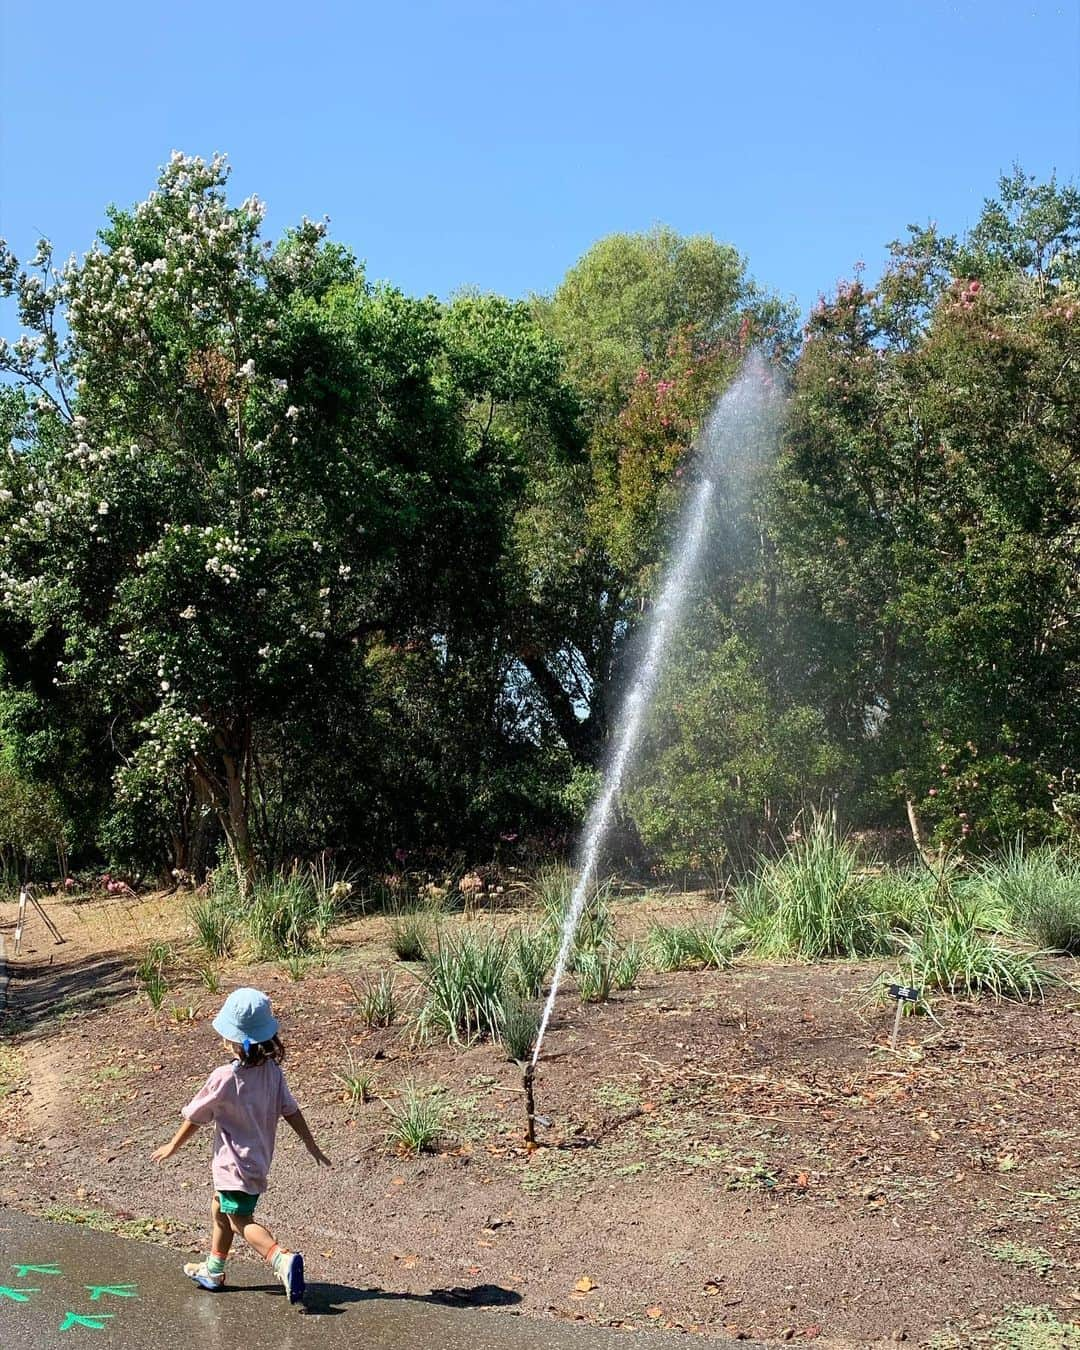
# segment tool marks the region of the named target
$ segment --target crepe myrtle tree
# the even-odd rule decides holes
[[[128,212],[115,211],[88,255],[58,267],[44,241],[27,267],[0,245],[0,292],[16,301],[23,336],[0,347],[9,446],[0,473],[0,604],[40,642],[61,640],[55,684],[79,687],[113,726],[118,802],[189,786],[218,817],[243,886],[256,871],[261,727],[354,674],[364,634],[432,630],[452,582],[439,583],[446,534],[458,533],[484,486],[458,449],[446,395],[436,387],[437,306],[368,285],[350,254],[325,240],[325,226],[306,220],[275,245],[260,236],[264,207],[255,197],[233,207],[226,198],[227,164],[174,154],[147,199]]]

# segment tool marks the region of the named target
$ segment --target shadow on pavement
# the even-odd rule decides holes
[[[348,1305],[374,1301],[415,1302],[458,1308],[509,1307],[521,1303],[522,1295],[516,1291],[492,1284],[436,1289],[427,1294],[394,1293],[376,1288],[361,1288],[328,1282],[308,1283],[303,1302],[305,1314],[319,1316],[329,1316],[341,1314]],[[220,1293],[267,1293],[282,1297],[285,1293],[279,1283],[259,1285],[226,1285]]]

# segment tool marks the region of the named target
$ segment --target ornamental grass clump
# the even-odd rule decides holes
[[[902,982],[921,989],[966,998],[991,997],[995,999],[1022,1002],[1031,1001],[1041,996],[1049,978],[1030,955],[1010,950],[980,930],[980,912],[977,905],[959,900],[943,912],[930,914],[919,934],[901,934],[898,939],[906,963]]]
[[[507,992],[503,998],[500,1040],[509,1059],[521,1063],[529,1058],[539,1029],[540,1010],[537,1005],[523,1000],[512,992]]]
[[[529,930],[515,929],[508,935],[509,959],[507,971],[507,979],[510,989],[524,999],[534,999],[539,997],[553,965],[556,949],[552,935],[545,930]]]
[[[641,945],[635,942],[628,942],[618,954],[612,969],[612,979],[615,989],[622,991],[629,990],[635,986],[644,968],[646,959],[645,952]]]
[[[581,1001],[585,1003],[603,1002],[609,1000],[614,984],[614,968],[617,958],[613,948],[607,947],[580,951],[575,964],[575,970]]]
[[[328,931],[332,918],[326,910],[332,903],[327,896],[320,897],[310,878],[297,870],[287,875],[280,875],[258,882],[253,887],[247,904],[246,923],[256,960],[284,960],[305,955],[313,950],[320,932]]]
[[[240,915],[235,901],[210,889],[206,895],[193,897],[187,905],[187,915],[194,928],[197,942],[212,958],[225,958],[231,955],[235,945]]]
[[[417,1020],[417,1030],[422,1036],[441,1035],[450,1041],[467,1043],[483,1038],[497,1038],[501,1032],[503,1004],[510,962],[510,949],[505,939],[493,934],[482,939],[467,932],[455,937],[446,937],[429,953],[424,981],[425,999]]]
[[[391,1126],[387,1136],[399,1152],[417,1154],[432,1151],[437,1147],[446,1124],[447,1108],[433,1089],[424,1089],[413,1083],[408,1083],[402,1088],[398,1107],[390,1106]]]
[[[666,972],[705,967],[724,969],[731,965],[735,952],[745,939],[739,927],[722,922],[713,924],[654,925],[648,936],[649,951],[655,968]]]
[[[752,948],[763,956],[815,960],[827,957],[853,957],[876,954],[889,949],[888,925],[873,908],[872,896],[853,844],[839,836],[825,819],[816,819],[804,838],[792,843],[784,854],[764,865],[748,892],[735,902],[736,917],[746,931]]]
[[[395,956],[403,962],[416,962],[425,960],[426,953],[433,940],[433,926],[430,916],[423,911],[405,910],[394,913],[389,922],[389,944]]]
[[[1029,934],[1039,947],[1051,951],[1080,955],[1080,859],[1062,848],[1050,846],[1027,850],[1021,837],[1002,854],[982,864],[977,874],[983,890],[996,896],[1017,927]]]
[[[392,972],[385,972],[361,990],[354,990],[354,1008],[363,1025],[374,1028],[385,1028],[394,1024],[398,1014],[398,1004],[396,980]]]

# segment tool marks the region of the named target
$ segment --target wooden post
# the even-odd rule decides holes
[[[530,1061],[524,1068],[524,1087],[526,1111],[526,1131],[525,1138],[527,1148],[531,1150],[536,1148],[535,1127],[534,1077],[536,1067]]]
[[[15,954],[19,956],[25,919],[27,895],[27,889],[24,884],[20,889],[18,907],[18,914],[15,938]]]

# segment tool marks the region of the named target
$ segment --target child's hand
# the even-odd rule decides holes
[[[333,1165],[330,1159],[316,1146],[312,1152],[312,1157],[318,1166],[323,1166],[332,1167]]]
[[[172,1142],[160,1147],[152,1153],[151,1158],[154,1161],[160,1163],[172,1156],[174,1149]]]

